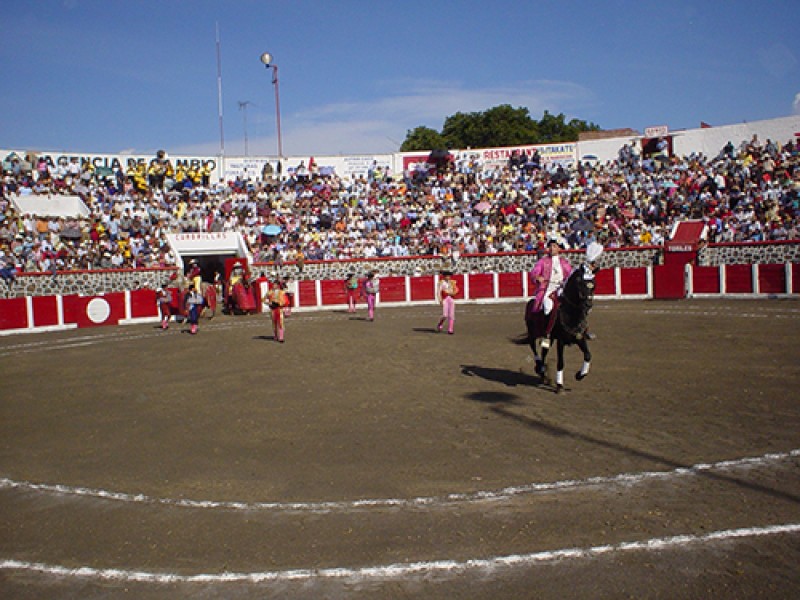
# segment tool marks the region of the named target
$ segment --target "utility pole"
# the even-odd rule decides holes
[[[253,103],[249,101],[238,101],[239,109],[243,112],[244,134],[244,155],[248,157],[248,142],[247,119],[247,109],[248,105],[252,105]]]

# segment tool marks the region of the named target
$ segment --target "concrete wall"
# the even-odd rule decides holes
[[[458,273],[501,273],[524,272],[531,270],[538,257],[535,253],[515,253],[465,256],[456,261],[442,257],[416,257],[391,259],[311,262],[305,264],[301,272],[295,263],[285,264],[279,269],[273,264],[253,264],[252,271],[255,276],[269,278],[278,272],[295,280],[343,280],[351,270],[360,275],[374,269],[381,276],[412,276],[436,274],[443,269],[451,269]],[[154,269],[60,272],[56,274],[20,274],[12,288],[0,282],[0,298],[15,298],[60,295],[92,295],[138,289],[146,287],[154,288],[167,283],[176,270],[171,268]],[[698,256],[698,265],[717,266],[725,264],[775,264],[800,263],[800,240],[791,242],[711,245],[701,250]],[[660,246],[624,249],[607,249],[601,257],[601,266],[605,269],[632,269],[660,264],[663,252]],[[564,255],[576,266],[583,261],[583,252],[568,251]]]

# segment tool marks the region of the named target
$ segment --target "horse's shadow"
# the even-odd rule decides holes
[[[514,394],[506,392],[496,391],[482,391],[468,394],[467,398],[473,401],[489,405],[501,406],[516,405],[522,404]]]
[[[524,333],[510,339],[510,342],[515,345],[522,346],[530,346],[530,341],[528,333]]]
[[[521,371],[514,371],[507,369],[494,368],[475,365],[461,365],[461,371],[463,375],[470,376],[476,376],[486,380],[501,383],[509,387],[524,386],[539,388],[548,387],[542,383],[539,377],[534,375],[530,375]]]

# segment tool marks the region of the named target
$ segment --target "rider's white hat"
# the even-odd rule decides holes
[[[586,253],[586,258],[587,262],[592,263],[596,262],[603,251],[603,247],[600,243],[596,242],[592,242],[587,248]]]

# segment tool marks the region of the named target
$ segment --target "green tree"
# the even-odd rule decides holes
[[[545,143],[577,141],[579,133],[583,131],[596,131],[601,129],[597,125],[576,119],[572,119],[567,123],[563,114],[553,115],[546,110],[538,125],[540,141],[535,143]]]
[[[579,132],[601,130],[597,125],[578,119],[573,119],[568,122],[563,114],[553,115],[545,111],[541,120],[537,121],[530,116],[528,109],[523,107],[515,108],[506,104],[491,108],[483,112],[463,113],[459,112],[446,118],[441,134],[427,127],[419,127],[409,132],[406,139],[401,147],[401,151],[414,150],[495,147],[577,141]]]
[[[441,134],[435,130],[424,126],[419,126],[414,129],[408,131],[405,139],[399,148],[401,152],[419,151],[420,150],[446,149],[447,146]]]
[[[514,108],[509,105],[501,105],[482,112],[478,112],[466,114],[458,113],[450,117],[445,121],[442,134],[451,148],[505,146],[535,143],[537,126],[536,122],[531,118],[527,108]]]

